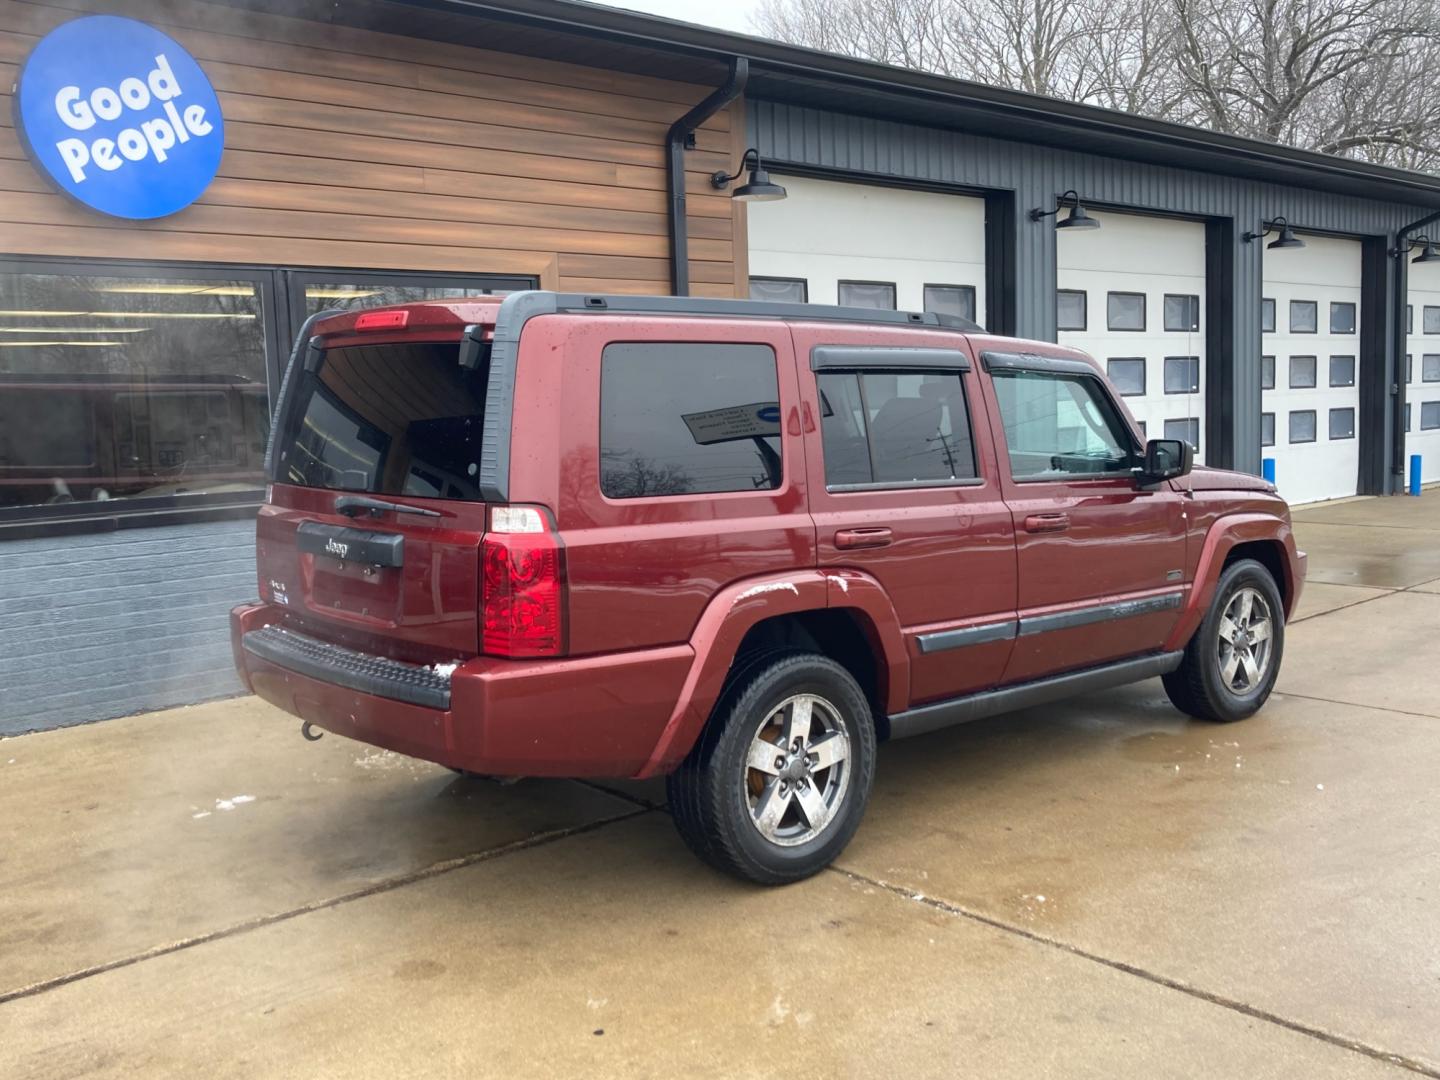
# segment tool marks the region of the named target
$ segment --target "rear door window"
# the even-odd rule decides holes
[[[458,344],[404,343],[356,346],[327,350],[316,372],[296,369],[297,384],[292,403],[286,403],[286,424],[279,438],[274,478],[281,483],[358,492],[479,500],[478,475],[487,365],[471,371],[460,367]]]
[[[678,343],[611,343],[602,353],[600,417],[600,485],[607,498],[622,499],[776,489],[782,482],[781,418],[776,357],[770,346],[754,344]]]
[[[958,372],[825,372],[818,376],[827,487],[865,484],[896,486],[974,479],[977,475],[970,423],[963,384]]]

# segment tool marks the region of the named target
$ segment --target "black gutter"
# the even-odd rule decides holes
[[[687,205],[686,201],[684,155],[696,129],[707,120],[742,94],[748,79],[749,61],[742,57],[732,57],[727,81],[672,124],[667,133],[666,148],[671,266],[671,292],[677,296],[688,296],[690,292]]]
[[[1401,479],[1395,485],[1397,490],[1404,491],[1406,437],[1405,416],[1407,389],[1405,377],[1404,360],[1408,347],[1406,321],[1406,309],[1408,302],[1408,262],[1409,250],[1406,241],[1411,233],[1440,220],[1440,210],[1400,227],[1396,232],[1392,254],[1396,261],[1394,295],[1393,324],[1394,381],[1391,456],[1391,474]]]

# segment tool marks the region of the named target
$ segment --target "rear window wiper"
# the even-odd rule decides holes
[[[363,512],[368,512],[373,516],[378,516],[385,511],[438,518],[444,515],[438,511],[374,498],[368,496],[348,494],[337,497],[334,504],[335,511],[343,515],[354,517]]]

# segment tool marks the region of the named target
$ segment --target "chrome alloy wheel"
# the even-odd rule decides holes
[[[1262,594],[1254,588],[1244,587],[1237,591],[1227,604],[1219,620],[1217,645],[1219,657],[1221,681],[1227,689],[1236,694],[1248,694],[1261,685],[1269,668],[1272,653],[1274,625],[1270,606]]]
[[[744,792],[754,826],[767,841],[782,846],[795,846],[808,842],[823,833],[841,809],[850,781],[850,740],[835,705],[811,693],[790,696],[760,722],[751,741],[744,776]]]

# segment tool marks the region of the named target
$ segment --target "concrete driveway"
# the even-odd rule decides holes
[[[1296,513],[1312,574],[1300,618],[1291,625],[1279,691],[1259,717],[1233,727],[1191,723],[1170,709],[1157,681],[884,747],[874,801],[859,836],[836,868],[784,891],[749,888],[709,872],[683,850],[660,804],[663,786],[528,782],[504,788],[333,737],[302,743],[294,721],[248,698],[0,741],[0,1077],[407,1077],[548,1076],[1325,1077],[1440,1076],[1440,494],[1420,499],[1353,500]]]

